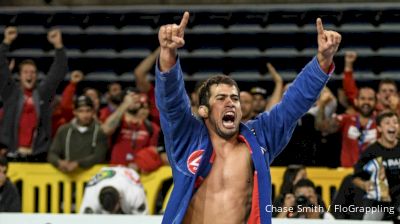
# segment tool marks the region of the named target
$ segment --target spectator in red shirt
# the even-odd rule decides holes
[[[14,27],[9,27],[5,29],[3,42],[0,46],[0,88],[1,96],[4,102],[4,117],[1,129],[1,137],[0,141],[8,146],[8,151],[7,155],[13,161],[45,161],[51,138],[51,102],[56,92],[57,87],[64,78],[67,71],[67,57],[63,45],[61,34],[60,30],[51,30],[48,34],[47,39],[55,47],[55,58],[46,78],[37,86],[37,68],[35,64],[32,60],[26,60],[20,63],[19,68],[19,85],[15,82],[9,69],[6,56],[9,47],[17,37],[17,29]]]
[[[369,87],[363,87],[358,91],[358,95],[354,102],[355,106],[358,111],[358,114],[342,114],[337,116],[327,117],[325,115],[325,107],[333,99],[333,95],[326,94],[321,96],[320,103],[320,108],[317,115],[316,126],[318,129],[327,133],[332,133],[340,130],[342,134],[341,167],[351,167],[358,161],[361,154],[367,146],[376,141],[377,137],[377,134],[374,110],[376,103],[375,91]]]
[[[399,102],[398,89],[396,84],[393,80],[385,79],[380,81],[377,95],[377,102],[375,108],[376,112],[379,113],[383,111],[393,111],[400,115],[400,106]],[[354,101],[359,91],[353,76],[353,66],[355,61],[357,57],[357,53],[353,51],[347,51],[345,54],[345,63],[343,83],[343,87],[346,95],[351,103],[354,105]]]
[[[149,105],[147,96],[136,89],[131,88],[126,91],[127,92],[121,105],[110,115],[102,126],[104,133],[109,136],[113,135],[113,141],[111,155],[111,164],[115,164],[124,165],[146,173],[154,170],[161,166],[162,162],[156,150],[160,128],[157,124],[148,120],[149,110]]]
[[[116,82],[114,82],[108,85],[108,91],[106,92],[107,106],[103,107],[100,111],[100,115],[99,119],[102,123],[117,109],[121,102],[122,102],[123,98],[122,88],[120,84]]]
[[[150,114],[149,118],[150,120],[158,125],[160,124],[159,112],[157,108],[156,109],[155,98],[154,85],[149,81],[147,76],[150,70],[151,69],[152,69],[158,55],[159,55],[160,49],[161,48],[158,48],[147,57],[135,68],[134,73],[135,77],[136,87],[139,91],[146,94],[148,98],[149,102],[149,106]]]
[[[159,113],[157,107],[156,109],[155,100],[154,85],[149,81],[147,76],[149,72],[152,68],[159,53],[159,47],[157,49],[140,62],[141,63],[135,68],[134,72],[136,88],[142,93],[146,94],[149,102],[149,109],[150,111],[149,120],[159,125]],[[100,121],[103,122],[112,114],[121,102],[123,98],[119,93],[121,92],[121,88],[120,84],[116,83],[112,83],[109,87],[107,94],[108,105],[100,110]]]
[[[83,80],[83,73],[80,71],[76,70],[72,72],[71,73],[71,78],[69,83],[65,88],[62,94],[62,96],[60,102],[56,105],[52,115],[52,136],[54,137],[59,127],[71,121],[74,116],[73,113],[73,104],[74,96],[76,92],[77,84]]]

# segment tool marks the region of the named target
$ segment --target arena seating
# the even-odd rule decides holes
[[[46,72],[51,61],[51,46],[47,42],[45,36],[48,29],[55,26],[61,28],[70,59],[69,64],[70,70],[79,69],[90,75],[88,81],[104,82],[117,80],[131,82],[134,78],[123,74],[131,73],[136,65],[147,55],[158,46],[157,33],[161,25],[179,21],[184,10],[190,10],[191,16],[186,35],[186,46],[180,52],[187,81],[199,80],[210,74],[221,73],[230,74],[240,81],[256,81],[271,80],[266,74],[265,62],[272,62],[288,81],[316,54],[316,42],[315,19],[321,16],[326,27],[339,31],[343,37],[341,49],[336,60],[336,75],[333,79],[338,79],[343,67],[343,50],[354,49],[360,54],[356,66],[358,79],[366,81],[387,77],[398,79],[400,50],[400,4],[392,3],[369,3],[364,5],[354,4],[271,5],[227,6],[216,6],[211,8],[207,6],[169,7],[162,6],[98,7],[4,8],[0,13],[0,28],[9,25],[15,25],[19,27],[20,34],[12,49],[11,57],[16,58],[17,62],[25,58],[34,58],[42,72]]]

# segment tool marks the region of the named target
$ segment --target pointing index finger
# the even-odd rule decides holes
[[[186,11],[183,16],[179,26],[179,29],[182,31],[185,29],[187,24],[189,20],[189,12]]]
[[[324,31],[324,29],[321,18],[317,18],[316,23],[316,24],[318,35],[323,35]]]

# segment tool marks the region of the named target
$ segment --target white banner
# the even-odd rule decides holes
[[[153,216],[125,215],[81,215],[51,214],[37,214],[15,213],[0,213],[0,224],[159,224],[162,220],[162,216],[153,215]],[[376,221],[364,221],[342,220],[314,220],[308,219],[306,223],[304,219],[273,219],[272,224],[305,224],[303,223],[311,224],[376,224]],[[379,222],[379,224],[388,224],[392,222]]]

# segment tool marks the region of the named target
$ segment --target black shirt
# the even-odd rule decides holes
[[[400,140],[397,145],[393,148],[387,148],[382,145],[378,142],[376,142],[367,148],[362,154],[359,160],[354,167],[355,177],[360,177],[365,180],[369,180],[373,181],[378,179],[377,167],[382,163],[384,170],[389,187],[389,192],[392,199],[399,202],[400,196]]]
[[[17,189],[12,183],[9,179],[7,179],[3,186],[0,187],[0,212],[21,212],[21,200]]]

